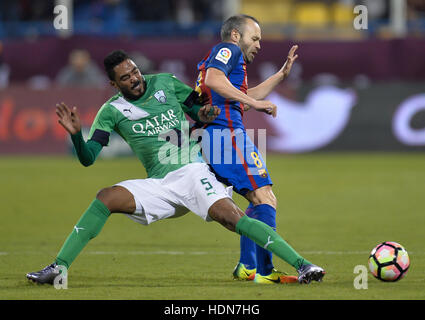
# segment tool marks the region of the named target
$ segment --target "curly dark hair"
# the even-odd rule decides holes
[[[122,62],[130,58],[127,53],[122,50],[115,50],[106,56],[104,60],[104,67],[109,79],[113,81],[115,80],[115,76],[114,67],[118,65]]]

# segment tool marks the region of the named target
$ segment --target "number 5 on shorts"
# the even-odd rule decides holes
[[[213,188],[211,184],[208,180],[208,178],[204,178],[200,180],[203,185],[207,185],[208,186],[204,189],[207,191]]]
[[[208,182],[208,178],[204,178],[200,180],[203,185],[206,185],[205,190],[208,191],[212,189],[213,189],[213,187],[209,181]],[[215,194],[215,191],[211,191],[213,192],[209,192],[207,195]]]

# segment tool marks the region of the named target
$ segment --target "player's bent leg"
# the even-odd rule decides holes
[[[121,186],[113,186],[111,187],[103,188],[97,194],[96,198],[104,203],[111,213],[126,213],[131,214],[136,210],[136,206],[133,194],[125,188]]]
[[[276,227],[275,220],[277,201],[273,193],[271,185],[268,185],[246,193],[246,198],[253,203],[256,210],[255,214],[257,219],[264,222],[273,228],[273,220],[274,222],[274,228]],[[298,282],[303,283],[309,283],[313,280],[317,281],[321,281],[326,272],[323,269],[317,266],[312,264],[303,258],[294,260],[291,256],[299,256],[297,252],[288,245],[285,250],[281,251],[288,257],[283,256],[282,258],[297,269],[298,275]],[[272,267],[270,255],[260,248],[257,247],[257,266],[257,272],[254,281],[258,283],[273,283],[278,277],[279,272]],[[258,261],[270,261],[269,266],[265,265],[263,269]],[[280,279],[288,282],[293,282],[293,278],[284,276]],[[269,214],[262,214],[261,212],[266,213],[268,210]],[[303,261],[300,265],[299,261]]]
[[[54,263],[39,271],[26,274],[27,279],[37,283],[44,284],[44,283],[53,284],[54,280],[58,274],[58,266],[62,266],[68,269],[79,254],[91,239],[95,238],[100,232],[112,212],[117,212],[132,213],[135,209],[135,203],[132,194],[123,187],[115,186],[100,190],[96,197],[83,214],[64,243],[58,254]]]
[[[275,254],[283,260],[297,269],[299,276],[297,280],[295,276],[287,276],[279,271],[273,270],[268,276],[259,278],[256,282],[261,283],[288,283],[297,281],[301,283],[309,283],[313,280],[317,281],[321,281],[326,272],[323,269],[313,264],[301,256],[268,225],[256,219],[250,218],[243,213],[230,198],[223,198],[213,203],[208,210],[208,214],[213,220],[218,222],[231,231],[235,231],[242,236],[245,236],[253,241],[262,248],[267,250]]]
[[[218,222],[231,231],[234,231],[241,235],[243,235],[254,241],[259,246],[272,252],[282,259],[296,268],[299,272],[301,279],[297,279],[301,283],[308,283],[312,280],[320,281],[324,274],[324,270],[319,267],[313,265],[302,257],[288,244],[269,226],[262,222],[247,216],[235,205],[233,201],[228,198],[224,198],[215,202],[209,209],[208,213],[211,218]],[[292,277],[288,278],[284,275],[277,272],[272,272],[273,278],[262,279],[259,283],[270,283],[277,282],[281,283],[290,282],[294,282],[296,278]],[[307,273],[305,276],[303,269]],[[313,267],[304,267],[308,265]]]
[[[247,199],[249,201],[255,206],[262,204],[266,204],[269,205],[275,209],[276,209],[277,205],[277,200],[272,190],[272,186],[271,185],[267,185],[254,190],[252,190],[247,192],[245,196]]]
[[[326,272],[321,268],[312,264],[301,256],[270,227],[264,223],[255,219],[250,218],[245,215],[239,218],[239,220],[235,228],[236,232],[249,238],[261,247],[270,251],[275,254],[283,260],[297,269],[299,275],[298,280],[301,283],[308,283],[312,280],[321,281]],[[294,282],[293,279],[289,279],[285,276],[281,276],[276,272],[272,272],[274,278],[266,279],[260,279],[268,281],[256,281],[260,283],[269,283],[278,282],[278,281],[273,281],[279,279],[280,283],[289,282]]]
[[[236,225],[238,222],[241,216],[245,215],[236,205],[230,198],[224,198],[217,201],[210,207],[208,211],[208,215],[215,221],[221,224],[229,230],[235,232]]]
[[[238,264],[233,272],[233,278],[236,279],[253,280],[258,283],[289,283],[298,281],[296,276],[287,276],[285,273],[275,270],[271,261],[271,252],[260,246],[257,249],[257,261],[264,261],[264,263],[258,263],[257,270],[253,269],[247,269],[244,264],[238,263]],[[209,214],[212,219],[220,223],[228,229],[235,232],[236,225],[240,218],[244,213],[229,199],[222,199],[213,204],[209,210]],[[257,203],[257,207],[258,215],[262,216],[255,218],[273,228],[275,228],[275,210],[270,205],[266,204],[262,205]],[[276,202],[275,197],[269,185],[261,189],[257,194],[266,196],[268,200]],[[248,236],[246,237],[252,240],[254,240]]]

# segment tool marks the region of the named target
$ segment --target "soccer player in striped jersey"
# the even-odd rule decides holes
[[[216,175],[218,180],[228,185],[232,185],[235,191],[245,197],[250,203],[245,214],[261,221],[276,229],[276,211],[277,201],[272,190],[272,181],[263,158],[255,145],[247,135],[243,122],[243,113],[250,108],[276,116],[276,107],[272,102],[264,100],[277,84],[287,77],[295,60],[299,56],[295,52],[299,46],[293,46],[290,50],[286,61],[281,69],[256,87],[248,88],[247,64],[251,63],[260,50],[261,30],[258,22],[254,17],[246,15],[237,15],[231,17],[224,22],[221,29],[221,36],[222,42],[213,47],[203,60],[198,63],[198,77],[195,90],[206,97],[208,103],[218,106],[221,110],[219,116],[209,124],[203,125],[205,132],[202,138],[202,144],[204,156]],[[234,279],[247,280],[253,280],[259,283],[273,283],[286,282],[286,277],[284,273],[274,269],[271,253],[258,246],[248,238],[242,236],[240,243],[240,259],[233,273]],[[295,261],[289,259],[285,260],[299,272],[300,279],[306,277],[320,281],[325,273],[323,269],[302,259]],[[288,257],[295,254],[294,250],[288,246]]]

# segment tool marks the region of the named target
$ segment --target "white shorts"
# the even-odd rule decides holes
[[[131,219],[144,225],[163,219],[181,216],[191,211],[207,221],[212,221],[208,214],[208,209],[217,201],[224,198],[231,198],[232,192],[232,188],[226,188],[219,182],[211,171],[206,163],[191,163],[179,169],[169,173],[162,179],[149,178],[145,179],[127,180],[115,185],[125,187],[133,195],[136,205],[136,211],[132,214],[127,214]]]

